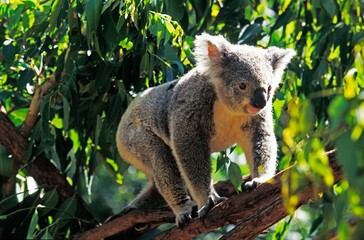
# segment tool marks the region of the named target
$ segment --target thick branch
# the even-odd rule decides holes
[[[15,183],[16,175],[22,162],[25,157],[25,151],[18,151],[10,148],[18,148],[17,143],[23,146],[27,146],[28,142],[27,143],[26,139],[30,134],[36,122],[40,107],[40,102],[42,98],[48,91],[52,87],[56,85],[56,80],[54,75],[51,75],[50,79],[42,84],[41,86],[36,85],[35,93],[33,97],[25,120],[22,126],[20,132],[23,134],[12,134],[9,131],[7,134],[10,138],[3,137],[0,142],[5,141],[4,145],[8,147],[9,151],[12,153],[21,154],[19,155],[14,155],[13,169],[11,174],[7,181],[2,186],[2,192],[5,196],[12,194],[14,187]],[[15,131],[16,129],[12,127],[12,123],[4,118],[5,114],[1,116],[1,122],[7,125],[5,128],[0,129],[0,131],[4,131],[6,129],[11,129]],[[4,112],[5,108],[0,111]],[[11,139],[15,137],[17,139]]]
[[[199,235],[229,224],[235,224],[237,225],[233,230],[221,238],[224,239],[253,239],[266,229],[274,224],[288,215],[284,205],[281,190],[282,184],[281,179],[282,175],[291,169],[287,169],[277,174],[269,183],[263,183],[254,191],[250,193],[233,194],[233,187],[231,183],[227,182],[220,182],[214,186],[221,196],[230,196],[229,199],[212,209],[205,220],[194,219],[182,230],[176,227],[159,234],[153,239],[190,239]],[[172,212],[168,210],[155,209],[157,210],[147,212],[143,211],[134,210],[120,217],[97,228],[88,231],[77,237],[79,239],[102,239],[114,235],[119,232],[125,233],[139,226],[145,226],[149,230],[165,222],[173,222],[174,216]],[[296,208],[310,202],[315,198],[317,193],[313,185],[310,184],[305,187],[301,193],[301,198]],[[336,183],[342,179],[342,174],[339,167],[336,162],[332,157],[330,161]]]
[[[64,177],[54,165],[42,154],[36,157],[36,159],[28,163],[24,162],[28,146],[29,143],[23,135],[19,133],[18,129],[17,129],[6,115],[6,114],[0,111],[0,144],[4,145],[12,156],[16,164],[23,165],[30,176],[34,178],[37,183],[46,187],[56,187],[59,195],[61,199],[65,199],[72,196],[76,194]],[[81,214],[84,218],[92,221],[94,219],[91,213],[87,209],[86,205],[81,198],[79,199]]]
[[[215,208],[211,210],[207,218],[204,222],[195,219],[183,230],[175,227],[156,236],[154,239],[188,239],[226,225],[230,223],[239,224],[233,230],[222,237],[222,239],[253,239],[266,229],[285,217],[288,216],[281,193],[282,182],[281,181],[282,175],[291,169],[286,169],[276,175],[271,183],[264,183],[257,188],[253,193],[243,193],[232,197]],[[308,184],[300,194],[300,199],[297,208],[314,200],[317,196],[317,191],[312,184]],[[343,177],[340,169],[335,160],[331,158],[330,162],[335,179],[335,183],[341,181]]]
[[[27,146],[28,146],[28,142],[22,135],[18,133],[16,128],[13,124],[4,113],[0,111],[0,143],[5,146],[12,155],[15,161],[19,163],[22,163],[25,158]]]
[[[13,157],[14,161],[21,165],[25,164],[24,162],[28,146],[28,142],[23,135],[18,132],[18,130],[3,112],[0,112],[0,143],[6,147]],[[26,165],[26,169],[33,178],[40,184],[44,184],[49,185],[49,183],[54,183],[51,185],[59,186],[63,186],[67,188],[71,188],[70,187],[67,182],[64,178],[59,172],[57,168],[52,164],[42,155],[40,155],[33,161]],[[70,194],[61,195],[61,197],[68,197],[73,195],[74,193]]]
[[[150,229],[150,225],[156,224],[158,226],[163,223],[170,222],[174,222],[175,218],[173,212],[168,209],[156,209],[158,210],[144,211],[138,210],[134,210],[124,215],[123,216],[105,224],[101,227],[95,228],[88,231],[80,235],[75,237],[78,239],[102,239],[133,228],[139,225],[148,224],[148,229]]]

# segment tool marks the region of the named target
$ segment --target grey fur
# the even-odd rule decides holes
[[[276,168],[276,156],[277,146],[273,130],[272,103],[272,94],[280,83],[284,69],[294,55],[293,50],[274,48],[262,49],[245,45],[232,45],[221,36],[201,35],[196,37],[195,46],[196,67],[179,80],[148,89],[135,99],[122,117],[117,134],[117,146],[122,157],[142,171],[149,177],[150,183],[140,195],[131,203],[130,208],[150,208],[161,195],[176,215],[176,224],[181,227],[191,219],[194,207],[197,203],[200,217],[205,217],[212,206],[223,200],[214,190],[211,183],[211,171],[210,154],[237,143],[244,149],[254,179],[245,186],[252,189],[257,183],[265,181],[274,175]]]

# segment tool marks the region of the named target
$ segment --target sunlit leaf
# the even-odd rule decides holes
[[[349,99],[353,98],[357,95],[357,91],[358,89],[357,84],[355,80],[354,74],[356,73],[356,69],[351,69],[344,78],[345,81],[344,96]]]

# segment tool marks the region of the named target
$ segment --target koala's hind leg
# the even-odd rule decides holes
[[[195,204],[189,197],[185,187],[185,184],[180,174],[176,161],[173,156],[170,147],[164,143],[162,139],[161,139],[152,132],[142,128],[133,128],[131,132],[126,128],[120,130],[120,132],[118,142],[118,148],[121,155],[125,160],[131,163],[147,175],[151,182],[125,210],[142,207],[143,208],[148,208],[148,196],[150,195],[157,196],[156,189],[158,190],[160,196],[162,196],[176,216],[176,223],[179,227],[183,227],[192,217],[193,211]]]
[[[141,151],[145,153],[145,158],[150,158],[148,159],[151,169],[152,179],[156,187],[176,216],[176,222],[177,226],[182,227],[192,218],[195,211],[197,216],[197,208],[195,203],[190,198],[188,194],[183,180],[180,174],[176,161],[173,156],[170,147],[163,142],[164,141],[151,132],[146,132],[143,139],[150,144]]]

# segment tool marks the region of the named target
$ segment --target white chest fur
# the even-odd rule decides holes
[[[238,140],[243,138],[248,137],[248,132],[241,130],[250,123],[251,117],[246,115],[237,115],[230,112],[220,101],[216,101],[214,105],[214,122],[215,132],[210,141],[210,147],[212,152],[217,152],[225,149],[235,144]]]

